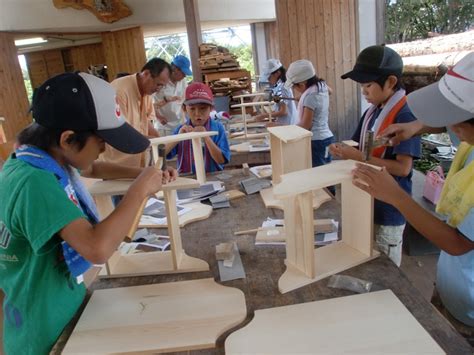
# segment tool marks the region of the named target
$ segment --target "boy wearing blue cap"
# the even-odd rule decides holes
[[[158,123],[158,128],[161,136],[170,135],[176,128],[176,127],[184,122],[184,113],[181,108],[184,100],[185,91],[187,86],[186,76],[191,76],[192,72],[190,68],[191,63],[188,58],[182,55],[178,55],[172,60],[171,67],[170,81],[158,92],[154,94],[155,112]]]

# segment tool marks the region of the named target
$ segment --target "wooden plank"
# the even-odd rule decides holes
[[[262,199],[266,208],[273,208],[282,210],[284,207],[283,200],[277,199],[274,195],[273,191],[273,187],[261,190],[259,192]],[[317,209],[323,204],[332,200],[332,196],[324,189],[313,190],[313,209]]]
[[[314,234],[313,213],[312,204],[313,196],[311,192],[307,192],[284,200],[285,222],[285,232],[288,237],[286,239],[286,264],[287,268],[295,268],[301,271],[307,278],[312,279],[315,277],[314,259]],[[307,237],[312,235],[312,239]]]
[[[274,186],[274,195],[278,198],[286,198],[301,193],[334,185],[352,180],[352,171],[355,167],[356,162],[352,160],[339,160],[326,165],[304,170],[297,171],[286,174],[281,177],[282,181],[278,185]]]
[[[394,294],[390,289],[371,293],[342,297],[326,300],[261,310],[256,310],[254,319],[245,327],[233,333],[226,339],[225,346],[226,354],[260,353],[314,353],[316,348],[318,353],[408,353],[443,354],[444,352]]]
[[[199,59],[200,55],[199,46],[202,42],[202,38],[200,17],[198,4],[198,0],[183,0],[184,14],[185,16],[186,28],[190,53],[191,65],[192,63],[193,81],[196,82],[202,82],[203,78],[202,77],[201,69],[199,65]]]
[[[206,172],[205,170],[202,143],[200,138],[193,138],[191,143],[192,143],[193,154],[195,171],[196,177],[198,181],[200,184],[204,184],[206,181]]]
[[[307,38],[310,38],[303,46],[307,47],[307,55],[303,57],[311,61],[315,67],[317,73],[319,74],[319,69],[317,61],[317,51],[316,32],[316,28],[314,12],[314,0],[304,0],[304,6],[303,15],[300,17],[305,19],[305,21],[302,21],[306,28]]]
[[[308,38],[312,38],[307,33],[306,13],[308,10],[306,1],[296,0],[293,5],[289,6],[295,6],[296,12],[297,22],[297,26],[293,27],[297,35],[298,47],[299,58],[309,59],[308,52],[308,42]]]
[[[0,117],[4,117],[3,128],[5,133],[6,141],[12,143],[15,139],[17,134],[32,121],[31,116],[28,112],[29,104],[21,69],[18,59],[17,50],[14,43],[14,35],[10,33],[0,32]]]
[[[316,57],[317,58],[316,63],[317,73],[320,78],[327,78],[327,74],[328,68],[327,69],[326,45],[324,27],[324,22],[323,1],[315,1],[314,4],[315,26],[315,34],[316,52],[317,50]]]
[[[128,190],[134,180],[104,180],[102,181],[98,181],[92,184],[88,189],[92,196],[101,196],[124,195]],[[198,181],[188,178],[181,177],[177,177],[176,180],[162,186],[162,191],[172,190],[176,190],[192,188],[198,187],[199,185]]]
[[[343,58],[342,47],[343,43],[341,17],[341,9],[343,0],[331,0],[332,12],[333,41],[334,61],[334,72],[335,78],[333,94],[329,96],[334,96],[335,107],[335,111],[333,116],[334,120],[329,120],[329,124],[333,132],[337,132],[337,138],[341,134],[345,134],[345,125],[346,115],[344,103],[344,97],[343,80],[340,78],[343,73]]]
[[[103,32],[102,34],[103,52],[108,69],[109,79],[111,81],[116,78],[117,73],[122,72],[136,73],[142,68],[146,61],[146,56],[142,27],[135,27],[127,29],[111,32]]]
[[[101,290],[94,292],[71,336],[64,350],[63,354],[92,353],[127,353],[134,352],[147,353],[166,352],[213,348],[218,337],[227,330],[241,323],[246,317],[246,305],[243,292],[235,288],[220,286],[212,278],[186,281]]]
[[[217,135],[219,133],[216,131],[207,131],[205,132],[197,132],[183,133],[175,135],[168,136],[155,138],[150,139],[150,143],[151,145],[156,146],[160,144],[166,144],[171,143],[178,142],[191,139],[200,138]]]
[[[278,32],[280,61],[282,62],[285,67],[288,67],[291,62],[292,62],[290,42],[290,29],[288,15],[287,4],[287,0],[275,0],[275,6]]]
[[[290,52],[290,58],[291,62],[296,60],[301,59],[300,53],[298,25],[299,21],[297,11],[297,4],[298,0],[287,0],[286,3],[287,3],[288,25],[290,30],[289,33],[289,47],[287,48]]]

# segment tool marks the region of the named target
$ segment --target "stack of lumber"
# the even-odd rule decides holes
[[[240,66],[237,60],[236,56],[230,53],[228,49],[223,47],[212,44],[206,43],[200,45],[200,67],[203,73],[236,70],[240,69]]]
[[[242,78],[234,79],[224,78],[212,81],[210,83],[211,90],[216,94],[219,93],[228,93],[230,94],[239,91],[248,89],[249,77],[247,76],[240,77]]]

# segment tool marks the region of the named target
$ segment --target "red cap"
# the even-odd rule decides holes
[[[197,82],[193,83],[186,88],[185,94],[185,98],[184,105],[191,105],[200,103],[204,103],[213,106],[213,95],[211,89],[206,85],[202,83]]]

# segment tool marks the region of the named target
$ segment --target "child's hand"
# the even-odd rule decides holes
[[[363,153],[357,149],[348,145],[341,143],[334,143],[329,146],[329,150],[332,156],[341,159],[350,159],[358,161],[363,161],[364,159]]]
[[[194,131],[194,128],[192,126],[188,125],[183,125],[180,129],[178,133],[189,133]]]
[[[404,192],[393,177],[387,172],[386,168],[379,170],[367,165],[358,163],[353,171],[353,184],[368,193],[375,198],[381,201],[391,204],[395,204],[400,197],[403,196]]]
[[[203,126],[198,126],[194,128],[194,132],[205,132],[207,131],[205,127]]]
[[[139,176],[135,179],[134,183],[130,186],[129,192],[137,193],[141,195],[145,198],[154,194],[160,190],[162,186],[163,182],[170,179],[169,174],[167,178],[163,179],[163,172],[153,167],[146,167]]]
[[[162,183],[165,184],[170,182],[175,181],[178,176],[178,174],[177,170],[171,167],[167,167],[167,169],[163,172]]]

